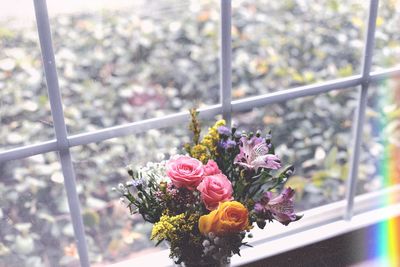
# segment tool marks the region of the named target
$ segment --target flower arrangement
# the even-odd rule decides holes
[[[293,167],[289,166],[278,172],[282,166],[279,157],[274,154],[274,147],[271,142],[271,134],[262,137],[260,130],[255,133],[238,133],[236,127],[227,128],[224,120],[219,120],[209,129],[207,134],[201,139],[201,127],[195,110],[190,110],[191,120],[189,128],[193,133],[192,142],[184,146],[185,154],[172,156],[168,161],[156,163],[148,163],[146,167],[127,170],[132,180],[124,184],[119,184],[118,189],[131,212],[141,214],[145,221],[154,224],[150,239],[157,241],[157,245],[166,240],[170,246],[170,256],[178,264],[182,263],[186,266],[217,266],[228,263],[232,255],[239,254],[241,246],[249,246],[243,238],[252,236],[250,231],[255,225],[263,229],[267,223],[275,220],[285,225],[302,218],[294,213],[294,190],[290,188],[283,189],[283,185],[294,171]]]

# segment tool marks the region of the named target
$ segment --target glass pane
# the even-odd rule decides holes
[[[400,25],[400,0],[380,0],[379,3],[379,8],[376,28],[375,45],[374,53],[372,70],[376,70],[391,67],[399,66],[400,58],[400,33],[398,30],[398,25]]]
[[[219,87],[218,63],[219,43],[219,5],[211,0],[196,1],[159,0],[145,1],[96,1],[92,0],[74,1],[62,4],[57,0],[49,0],[49,4],[57,64],[65,107],[66,122],[70,133],[84,132],[105,127],[156,117],[179,111],[186,110],[191,107],[218,103]],[[64,10],[63,5],[70,6]]]
[[[311,83],[349,76],[360,73],[360,61],[363,49],[363,36],[368,6],[363,0],[340,1],[336,0],[322,1],[313,0],[309,1],[292,0],[278,1],[258,0],[254,1],[246,0],[234,0],[233,6],[233,98],[238,98],[262,94]]]
[[[293,164],[295,168],[295,175],[289,179],[287,186],[291,186],[297,190],[297,208],[303,210],[344,199],[346,182],[348,171],[348,148],[351,138],[352,117],[356,103],[355,99],[356,93],[355,87],[342,91],[336,91],[316,96],[301,98],[278,104],[273,104],[263,108],[255,108],[250,111],[233,114],[240,128],[254,129],[264,129],[272,131],[272,141],[276,146],[276,153],[284,164]]]
[[[7,162],[0,164],[0,266],[19,267],[27,266],[31,267],[74,266],[78,264],[78,255],[74,241],[73,232],[60,166],[57,153],[49,153],[24,159]]]
[[[50,109],[42,66],[41,57],[34,15],[33,1],[6,1],[1,4],[0,13],[0,126],[0,151],[26,144],[29,144],[41,141],[46,141],[54,137],[51,114]]]
[[[85,220],[87,237],[90,251],[91,262],[105,264],[125,260],[141,254],[161,249],[162,246],[155,248],[150,236],[152,225],[143,221],[140,215],[130,215],[126,205],[119,202],[119,195],[112,191],[112,187],[130,180],[126,170],[126,166],[145,166],[149,161],[158,162],[164,159],[169,159],[171,155],[177,154],[184,143],[189,141],[189,134],[185,123],[177,127],[163,130],[150,130],[143,134],[139,134],[122,138],[108,140],[99,144],[93,144],[72,148],[74,163],[76,171],[78,187],[83,211],[87,219]]]
[[[364,132],[361,157],[360,161],[359,174],[357,193],[360,194],[368,192],[372,192],[392,185],[400,183],[400,78],[391,78],[370,87],[368,97],[368,106],[366,114],[366,122],[364,128]]]

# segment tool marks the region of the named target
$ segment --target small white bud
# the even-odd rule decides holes
[[[121,183],[118,184],[118,189],[122,191],[123,191],[125,187],[123,187],[125,186]]]
[[[211,244],[209,240],[204,240],[202,244],[204,247],[209,247],[210,245]]]

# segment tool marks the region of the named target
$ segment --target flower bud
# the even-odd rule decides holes
[[[241,137],[241,135],[240,134],[236,132],[233,136],[234,141],[237,143],[238,143]]]
[[[257,225],[260,229],[264,229],[265,225],[266,225],[266,221],[264,220],[260,220],[262,219],[256,221]]]
[[[293,169],[288,169],[286,172],[287,177],[288,176],[291,176],[293,173]]]
[[[270,144],[271,142],[272,134],[271,136],[271,131],[269,131],[267,135],[266,133],[265,139],[267,144]]]
[[[210,232],[209,234],[208,232],[208,237],[212,240],[217,236],[212,232]]]
[[[127,166],[126,168],[129,175],[133,177],[134,172],[133,171],[131,167],[132,166]]]
[[[166,192],[167,186],[167,182],[160,182],[160,192],[161,190],[164,194]]]
[[[123,191],[125,188],[123,184],[121,183],[118,184],[118,189],[121,191]]]
[[[232,129],[232,130],[236,131],[237,127],[238,127],[236,122],[234,120],[231,124],[232,126],[231,125]]]
[[[204,240],[202,244],[204,247],[209,247],[211,244],[209,240]]]

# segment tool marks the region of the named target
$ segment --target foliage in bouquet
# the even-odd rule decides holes
[[[154,224],[151,239],[157,241],[157,245],[166,240],[170,246],[170,256],[178,263],[183,262],[187,265],[217,265],[228,261],[233,254],[240,254],[240,247],[248,244],[244,240],[245,236],[251,237],[250,231],[254,224],[263,229],[267,223],[275,220],[285,225],[302,218],[294,213],[294,189],[282,187],[294,170],[292,166],[282,167],[279,157],[275,155],[270,133],[262,137],[261,131],[238,133],[236,127],[228,128],[223,120],[217,121],[202,138],[200,124],[195,110],[191,110],[191,122],[189,127],[193,133],[192,143],[185,145],[186,155],[174,155],[169,160],[158,163],[148,163],[146,167],[127,170],[132,179],[124,185],[119,185],[118,190],[127,202],[131,213],[140,213],[146,221]]]

